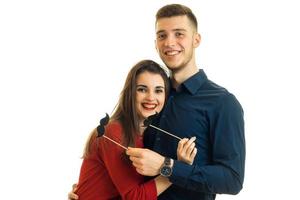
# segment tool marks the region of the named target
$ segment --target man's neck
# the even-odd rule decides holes
[[[177,89],[179,85],[183,83],[183,82],[191,77],[199,71],[195,64],[194,66],[185,67],[184,69],[177,71],[172,71],[171,73],[171,77],[172,87],[176,89]]]

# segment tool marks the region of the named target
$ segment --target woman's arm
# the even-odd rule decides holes
[[[156,189],[157,193],[157,197],[158,196],[163,192],[169,187],[173,184],[169,181],[169,179],[160,175],[158,176],[154,179],[155,181]]]

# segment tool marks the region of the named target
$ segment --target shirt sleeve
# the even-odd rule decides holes
[[[193,165],[189,165],[179,161],[174,161],[173,172],[169,180],[176,185],[191,190],[207,193],[214,193],[237,194],[242,188],[244,176],[245,150],[244,125],[243,114],[243,110],[241,106],[234,96],[228,93],[222,100],[213,113],[209,117],[211,130],[210,131],[210,137],[212,148],[212,159],[211,164],[203,166],[197,165],[197,162]]]
[[[146,182],[144,182],[144,177],[136,172],[129,159],[126,157],[125,150],[107,139],[103,137],[100,141],[100,151],[102,155],[103,160],[113,183],[119,192],[123,199],[131,199],[152,200],[157,199],[157,194],[155,182],[153,179]],[[121,143],[121,130],[120,126],[108,126],[105,131],[105,135],[118,142]]]

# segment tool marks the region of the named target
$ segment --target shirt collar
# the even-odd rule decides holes
[[[189,92],[193,95],[197,92],[202,85],[207,81],[207,77],[203,69],[200,69],[197,73],[192,76],[182,83],[181,86],[183,87]]]

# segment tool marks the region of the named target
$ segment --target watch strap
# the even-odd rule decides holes
[[[163,166],[164,165],[169,166],[171,165],[171,159],[169,157],[165,157],[164,162]]]

